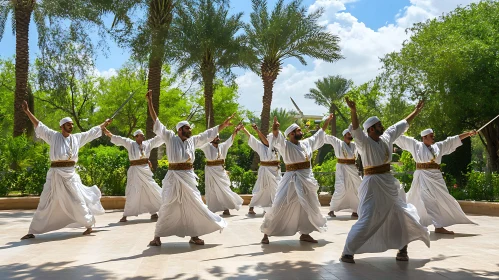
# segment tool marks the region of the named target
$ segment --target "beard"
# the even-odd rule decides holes
[[[218,140],[213,140],[212,143],[215,144],[219,144],[220,142],[219,138]]]
[[[190,138],[192,136],[192,132],[190,131],[186,131],[182,130],[182,136],[186,138]]]
[[[70,128],[63,127],[65,132],[67,133],[71,133],[73,129],[72,127]]]
[[[297,140],[301,140],[303,138],[303,134],[298,134],[300,135],[296,134],[295,133],[294,138]]]
[[[375,130],[374,129],[375,133],[377,136],[381,136],[383,133],[384,132],[383,129],[378,129],[380,130],[376,129]]]
[[[347,137],[348,140],[351,141],[353,140],[353,137]]]

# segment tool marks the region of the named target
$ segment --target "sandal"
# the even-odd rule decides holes
[[[34,234],[27,234],[20,239],[23,240],[35,238]]]
[[[206,244],[203,242],[205,241],[197,237],[191,237],[191,240],[190,238],[189,243],[198,245],[202,245]]]

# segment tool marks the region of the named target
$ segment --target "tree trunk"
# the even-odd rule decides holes
[[[205,118],[206,128],[208,129],[215,126],[215,122],[213,105],[214,83],[213,83],[215,76],[215,67],[210,59],[209,61],[203,61],[201,67],[202,76],[204,89],[204,94],[205,102],[204,100]]]
[[[26,0],[24,1],[15,1],[14,14],[16,25],[16,47],[15,70],[16,84],[14,102],[14,123],[13,136],[16,137],[22,135],[28,127],[29,119],[22,109],[22,103],[29,100],[28,89],[27,91],[29,68],[29,47],[28,43],[29,35],[29,27],[31,15],[33,11],[34,0]]]
[[[155,111],[159,116],[159,100],[160,94],[161,74],[164,51],[158,47],[152,49],[153,50],[150,56],[149,62],[148,85],[148,89],[152,90],[152,96],[153,106]],[[149,139],[153,138],[155,135],[153,131],[154,122],[157,121],[152,119],[149,113],[149,108],[148,111],[146,125],[146,138]],[[151,153],[149,158],[151,162],[154,170],[155,168],[156,170],[158,157],[157,156],[157,149],[153,149]]]
[[[484,136],[486,140],[487,158],[487,171],[492,172],[499,172],[499,120],[496,120],[481,131]]]

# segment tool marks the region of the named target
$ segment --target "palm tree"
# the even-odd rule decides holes
[[[345,95],[352,85],[353,85],[353,81],[342,77],[338,75],[336,76],[329,76],[315,82],[316,88],[312,88],[309,93],[305,94],[305,98],[309,99],[313,99],[317,105],[323,106],[328,109],[330,114],[336,111],[346,120],[339,110],[336,104],[338,102],[342,102]],[[331,127],[332,135],[337,136],[336,125],[336,113],[331,122]]]
[[[91,22],[101,25],[102,23],[100,16],[111,6],[109,1],[94,1],[89,5],[88,1],[82,0],[72,0],[69,6],[66,1],[60,0],[47,0],[43,1],[29,0],[9,0],[4,2],[0,6],[0,40],[2,39],[7,19],[12,11],[12,31],[16,38],[15,74],[16,78],[16,82],[14,102],[14,123],[13,136],[20,136],[24,131],[32,128],[28,118],[21,108],[21,104],[27,99],[30,106],[30,110],[33,110],[33,99],[28,81],[29,69],[29,33],[30,23],[33,18],[37,28],[39,45],[43,45],[44,39],[47,29],[45,22],[48,17],[52,23],[59,19],[68,19],[72,21],[83,22]]]
[[[194,1],[188,1],[179,9],[172,28],[172,43],[174,60],[179,64],[178,72],[181,73],[188,69],[193,69],[194,80],[201,78],[204,91],[205,102],[204,106],[207,129],[215,126],[215,120],[213,106],[214,80],[218,74],[228,77],[232,77],[231,68],[237,66],[244,67],[243,57],[247,53],[244,49],[245,35],[236,35],[244,26],[241,20],[242,12],[228,17],[229,1],[205,0],[198,0]]]
[[[250,68],[262,77],[264,92],[261,116],[262,124],[262,132],[267,133],[269,128],[270,114],[274,83],[282,68],[283,61],[288,58],[295,58],[305,65],[305,56],[321,59],[328,62],[333,62],[341,58],[338,37],[326,31],[324,26],[319,25],[318,20],[324,12],[323,8],[309,14],[302,4],[302,0],[294,0],[285,6],[282,0],[278,0],[272,12],[267,12],[267,0],[252,0],[253,11],[250,16],[250,24],[245,27],[248,40],[253,56],[253,60]]]

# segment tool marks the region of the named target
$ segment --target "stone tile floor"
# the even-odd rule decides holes
[[[155,224],[149,220],[149,214],[130,218],[127,224],[117,223],[122,215],[122,211],[108,211],[104,216],[98,216],[95,232],[88,236],[82,236],[83,229],[65,229],[41,235],[35,239],[20,241],[20,237],[27,233],[33,211],[0,211],[0,279],[308,279],[473,279],[499,279],[499,217],[475,216],[470,217],[479,225],[457,225],[448,228],[457,232],[454,236],[431,233],[431,249],[419,241],[411,243],[409,247],[410,262],[406,263],[395,262],[395,250],[377,254],[366,254],[356,255],[356,264],[346,264],[338,261],[348,232],[353,223],[348,212],[340,212],[336,218],[328,218],[329,231],[321,234],[315,232],[311,235],[319,240],[319,244],[311,244],[298,241],[298,234],[292,237],[272,237],[270,245],[259,244],[262,235],[259,229],[263,217],[259,208],[255,217],[246,216],[249,207],[245,206],[239,211],[232,211],[233,216],[227,217],[229,225],[221,234],[217,232],[204,236],[206,246],[190,245],[187,238],[162,238],[163,245],[159,248],[146,246],[153,236]],[[329,207],[321,207],[325,216]]]

